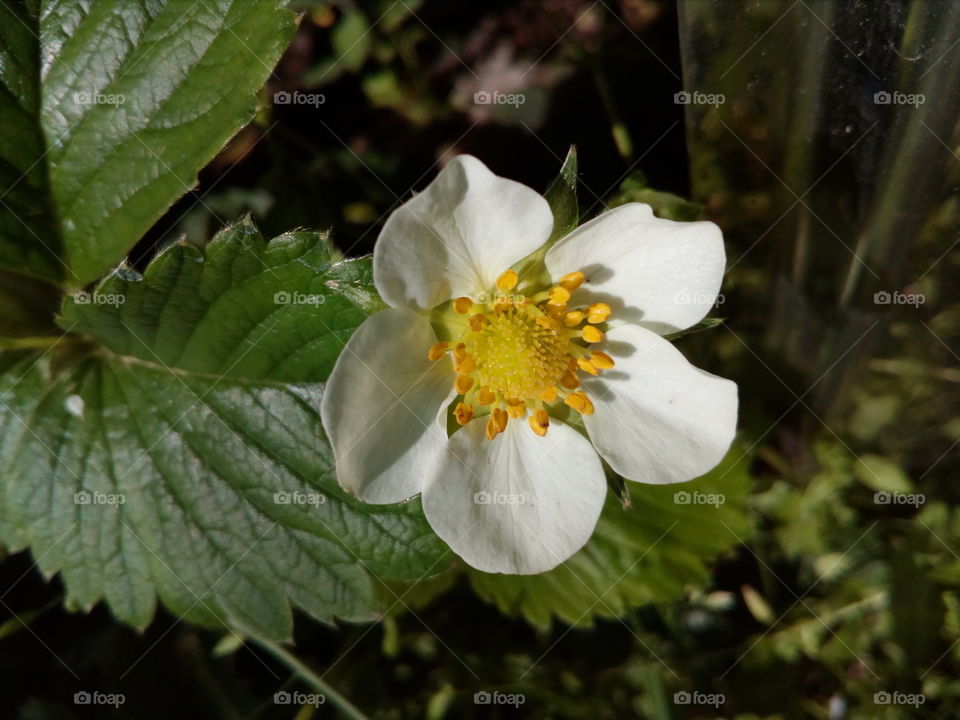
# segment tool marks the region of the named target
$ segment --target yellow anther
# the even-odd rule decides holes
[[[605,336],[603,332],[591,325],[587,325],[583,327],[582,335],[584,340],[589,343],[594,343],[601,342]]]
[[[580,393],[583,397],[585,404],[585,408],[579,412],[584,415],[593,415],[595,411],[595,407],[589,397],[582,393]]]
[[[519,279],[518,274],[514,271],[508,269],[500,275],[496,282],[496,285],[499,290],[503,292],[507,292],[513,289],[517,286]]]
[[[478,313],[471,316],[468,321],[470,327],[472,331],[476,332],[480,331],[483,327],[485,317],[482,313]]]
[[[539,436],[546,436],[549,425],[549,416],[546,410],[541,409],[530,415],[528,419],[528,422],[532,430]]]
[[[610,317],[612,310],[610,306],[605,303],[599,302],[588,305],[587,312],[587,316],[588,322],[596,324],[603,323]]]
[[[577,289],[583,284],[585,277],[583,273],[579,271],[573,272],[563,276],[558,283],[558,285],[571,292]]]
[[[577,310],[576,310],[565,313],[563,320],[563,324],[568,327],[574,327],[580,324],[584,318],[584,312]]]
[[[506,429],[509,418],[507,412],[501,408],[496,408],[492,410],[491,417],[496,427],[498,432],[502,432]]]
[[[428,352],[427,357],[430,361],[435,362],[443,357],[448,348],[448,343],[444,342],[438,342],[431,346]]]
[[[565,404],[583,414],[592,414],[585,411],[588,407],[592,408],[592,405],[586,395],[581,391],[569,394],[564,400]]]
[[[567,305],[563,304],[557,305],[549,304],[545,307],[549,316],[558,320],[564,317],[567,311]]]
[[[502,312],[510,307],[512,303],[506,298],[498,297],[495,301],[493,305],[493,312]]]
[[[477,403],[484,406],[492,404],[496,399],[495,395],[488,387],[484,386],[479,389],[477,396]]]
[[[467,375],[458,375],[455,380],[454,385],[458,394],[465,394],[472,386],[474,382],[473,378]]]
[[[573,372],[568,370],[563,375],[560,380],[560,384],[565,388],[569,390],[573,390],[580,386],[580,382]]]
[[[591,361],[584,358],[579,358],[577,362],[580,369],[592,375],[597,376],[599,373],[598,369],[593,364]]]
[[[463,361],[467,356],[466,347],[464,343],[458,343],[455,347],[453,352],[455,361],[459,363]]]
[[[567,357],[567,367],[570,372],[575,373],[578,369],[577,359],[574,357]]]
[[[526,403],[522,400],[516,399],[507,399],[507,412],[510,418],[514,418],[514,419],[523,417],[527,411]]]
[[[612,357],[606,353],[599,351],[591,351],[591,362],[596,368],[604,370],[614,368],[615,363]]]
[[[555,320],[549,317],[545,316],[543,317],[536,317],[535,323],[541,327],[555,333],[559,330],[559,328]]]
[[[474,359],[468,355],[462,361],[455,363],[455,371],[465,375],[471,373],[476,368],[476,363]]]
[[[462,314],[467,314],[474,304],[471,298],[465,296],[457,298],[453,301],[453,307],[456,312]]]
[[[485,426],[485,433],[488,440],[493,440],[498,433],[497,427],[492,415],[488,419]]]
[[[541,391],[539,395],[540,400],[546,403],[551,403],[555,401],[558,394],[558,390],[556,386],[552,386]]]
[[[550,298],[549,303],[555,305],[561,305],[567,303],[570,298],[570,291],[561,286],[556,286],[550,290],[549,296]]]
[[[454,411],[454,415],[457,423],[462,426],[467,424],[473,417],[473,409],[471,405],[461,402],[456,407]]]
[[[583,412],[583,410],[587,405],[587,396],[580,392],[575,392],[568,395],[562,401],[578,412]]]

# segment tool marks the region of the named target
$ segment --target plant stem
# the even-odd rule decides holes
[[[343,716],[355,720],[369,720],[367,716],[358,709],[345,697],[329,685],[318,675],[298,658],[279,644],[256,635],[249,635],[250,638],[283,663],[310,686],[322,694],[328,700],[340,710]]]

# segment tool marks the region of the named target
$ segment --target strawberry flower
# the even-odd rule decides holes
[[[726,260],[718,226],[708,222],[676,222],[655,217],[649,205],[633,203],[608,210],[547,247],[554,223],[548,202],[531,188],[496,175],[472,156],[459,156],[450,161],[430,185],[390,215],[374,248],[374,285],[389,307],[369,317],[350,338],[327,381],[321,415],[332,446],[338,479],[344,489],[369,503],[394,503],[421,494],[424,513],[433,530],[469,565],[487,572],[534,574],[554,568],[586,544],[599,518],[607,487],[601,459],[628,481],[657,484],[687,481],[705,473],[722,459],[734,436],[738,404],[736,384],[693,367],[663,336],[689,327],[703,318],[716,300]]]

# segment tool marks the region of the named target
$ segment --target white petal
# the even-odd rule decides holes
[[[552,213],[545,199],[527,186],[495,175],[480,161],[468,154],[452,159],[427,188],[395,211],[387,220],[375,246],[373,263],[375,285],[386,302],[393,306],[432,308],[454,297],[471,296],[493,289],[497,277],[512,265],[538,248],[547,240],[553,225]]]
[[[606,483],[599,457],[584,437],[566,425],[555,421],[544,438],[534,434],[524,420],[511,420],[505,432],[491,441],[484,436],[485,418],[477,418],[451,436],[445,461],[436,478],[425,487],[422,498],[425,515],[436,533],[466,562],[481,571],[517,574],[535,574],[549,570],[570,557],[585,544],[593,532],[605,498]]]
[[[437,340],[432,328],[423,317],[410,310],[393,308],[375,313],[356,330],[340,355],[326,385],[322,405],[322,421],[333,450],[338,480],[341,486],[364,501],[378,504],[397,502],[417,494],[443,456],[446,436],[443,412],[455,393],[453,386],[454,375],[448,356],[434,363],[427,359],[427,351]]]
[[[546,255],[546,267],[555,280],[567,273],[582,270],[588,280],[574,295],[570,305],[601,301],[609,303],[614,311],[613,320],[640,324],[662,335],[689,327],[704,317],[716,301],[725,266],[725,252],[720,228],[710,222],[678,222],[655,217],[649,205],[630,203],[605,212],[562,238]]]
[[[738,404],[737,387],[734,382],[710,374],[692,366],[670,342],[639,326],[623,325],[609,329],[603,349],[617,361],[614,368],[583,382],[584,389],[595,405],[595,415],[584,417],[585,426],[596,449],[617,473],[630,480],[655,484],[681,482],[700,476],[718,464],[728,449],[735,434]]]

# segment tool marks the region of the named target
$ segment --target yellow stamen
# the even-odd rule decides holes
[[[582,393],[579,393],[582,395],[585,405],[584,409],[579,412],[584,415],[593,415],[595,411],[595,407],[589,397]]]
[[[560,380],[560,384],[565,388],[569,390],[573,390],[580,386],[580,380],[575,376],[574,372],[568,371],[564,373]]]
[[[462,402],[460,402],[456,407],[454,413],[455,418],[458,424],[462,426],[467,424],[473,417],[473,410],[472,406]]]
[[[435,362],[444,356],[448,348],[448,343],[444,342],[438,342],[431,346],[428,352],[427,357],[430,361]]]
[[[513,289],[517,286],[519,279],[518,274],[514,271],[508,269],[500,275],[496,282],[497,288],[503,292],[507,292]]]
[[[583,413],[588,406],[589,401],[586,395],[582,391],[569,394],[564,400],[565,404],[577,411]]]
[[[454,386],[458,394],[465,394],[472,387],[474,380],[470,375],[458,375],[455,380]]]
[[[485,433],[488,440],[493,440],[498,433],[497,427],[492,415],[488,419],[485,426]]]
[[[591,351],[591,362],[596,368],[604,370],[614,368],[615,363],[612,357],[606,353],[599,351]]]
[[[559,285],[567,290],[572,292],[578,288],[583,284],[585,277],[583,273],[579,271],[574,272],[563,275],[558,284]]]
[[[477,396],[477,400],[478,404],[486,406],[487,405],[491,405],[496,399],[495,395],[488,387],[484,386],[479,389]]]
[[[583,329],[583,339],[589,343],[594,343],[601,342],[605,337],[603,332],[591,325],[586,325]]]
[[[528,423],[533,431],[540,437],[546,436],[549,425],[549,416],[546,410],[541,409],[530,415],[528,419]]]
[[[466,296],[457,298],[453,302],[453,307],[456,312],[460,314],[467,314],[473,305],[472,299]]]
[[[552,304],[548,304],[546,308],[549,315],[553,318],[559,320],[564,317],[567,311],[567,305],[565,304],[556,305]]]
[[[608,304],[601,302],[588,305],[587,314],[588,322],[598,324],[605,322],[610,317],[612,310]]]
[[[461,361],[455,364],[455,371],[464,375],[471,373],[476,367],[476,363],[474,359],[468,355]]]
[[[580,369],[592,375],[597,376],[599,373],[598,369],[592,363],[592,362],[584,358],[579,358],[577,362]]]
[[[470,327],[472,331],[479,332],[483,327],[485,316],[481,313],[477,313],[470,317],[468,321]]]
[[[550,304],[557,305],[561,305],[567,303],[570,298],[570,291],[560,285],[551,289],[549,294],[550,300]]]
[[[568,327],[574,327],[580,324],[584,318],[584,314],[582,311],[576,310],[565,313],[563,320],[564,325]]]
[[[466,347],[464,343],[458,343],[454,349],[454,356],[455,362],[462,362],[467,356]]]
[[[491,414],[491,417],[494,422],[498,432],[503,432],[506,428],[509,419],[506,411],[501,408],[494,408]]]
[[[523,400],[515,399],[509,399],[507,402],[507,412],[510,418],[514,418],[514,419],[522,417],[526,414],[527,410],[526,404]]]
[[[540,392],[539,397],[543,402],[547,403],[551,403],[555,401],[558,394],[558,390],[556,386],[552,386],[545,389]]]

